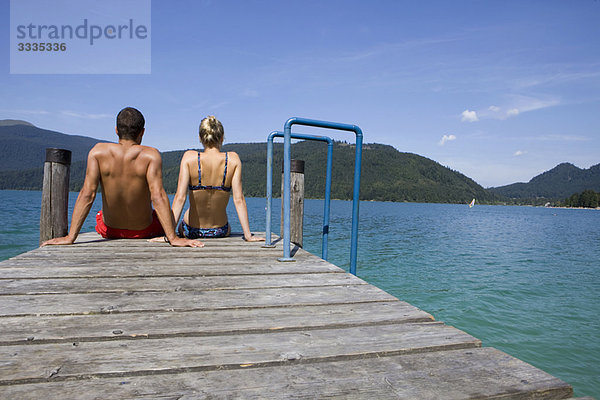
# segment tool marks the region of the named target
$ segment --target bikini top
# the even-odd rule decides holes
[[[232,188],[225,186],[225,182],[227,173],[227,167],[228,155],[226,151],[225,156],[225,165],[222,184],[219,186],[202,185],[201,180],[201,169],[200,156],[200,152],[198,152],[198,174],[199,176],[198,181],[198,185],[189,185],[189,190],[220,190],[230,192]]]

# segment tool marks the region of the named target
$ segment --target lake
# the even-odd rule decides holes
[[[432,314],[437,319],[467,332],[483,341],[483,345],[498,348],[574,385],[576,396],[600,396],[600,323],[596,315],[600,308],[600,211],[477,205],[471,209],[467,205],[361,202],[357,275],[370,283]],[[41,191],[0,191],[0,261],[38,247]],[[352,202],[332,200],[329,242],[329,261],[347,270],[349,265]],[[305,200],[304,248],[320,256],[323,207],[323,200]],[[264,231],[266,200],[259,198],[247,198],[252,231]],[[101,207],[99,195],[81,231],[94,231],[94,213]],[[274,199],[273,232],[279,233],[279,200]],[[230,222],[234,231],[241,231],[232,202],[229,206]],[[71,193],[70,208],[74,204],[77,193]]]

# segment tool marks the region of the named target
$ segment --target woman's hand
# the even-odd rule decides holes
[[[254,236],[252,233],[249,237],[245,235],[243,239],[246,241],[250,242],[254,242],[265,241],[265,238],[263,237],[258,236]]]
[[[161,236],[146,240],[149,242],[170,243],[169,244],[174,247],[194,247],[199,248],[204,247],[204,243],[198,240],[183,238],[175,237],[173,240],[169,241],[166,236]]]

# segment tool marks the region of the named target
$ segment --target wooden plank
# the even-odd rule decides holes
[[[207,276],[252,275],[285,274],[325,273],[344,273],[340,268],[327,263],[312,263],[308,264],[294,263],[283,263],[275,261],[269,264],[265,263],[252,265],[244,263],[235,265],[228,265],[226,269],[221,265],[209,264],[191,265],[169,265],[166,261],[153,260],[146,262],[128,262],[118,266],[113,263],[102,262],[94,263],[92,259],[88,264],[66,263],[62,266],[54,265],[43,266],[43,263],[39,262],[29,266],[0,267],[0,279],[41,279],[64,278],[124,277],[184,277]]]
[[[265,263],[252,265],[246,263],[230,265],[225,268],[221,265],[209,264],[191,265],[183,265],[169,264],[164,261],[154,260],[146,262],[128,262],[123,265],[115,265],[114,263],[100,262],[94,264],[93,260],[86,264],[66,263],[62,266],[56,265],[49,265],[45,266],[40,262],[27,266],[0,267],[0,279],[33,279],[112,277],[182,277],[205,276],[252,275],[283,274],[326,273],[344,273],[340,268],[327,263],[304,263],[283,263],[275,261],[269,264]]]
[[[112,265],[116,264],[139,265],[144,264],[170,266],[184,265],[202,267],[215,261],[221,260],[221,257],[197,257],[186,255],[181,256],[177,255],[157,255],[156,257],[139,259],[132,257],[63,257],[60,253],[55,256],[43,258],[15,258],[4,261],[0,263],[0,269],[19,267],[38,267],[63,266],[67,267],[74,266]],[[270,257],[257,257],[251,259],[245,258],[227,258],[226,266],[247,265],[280,265],[284,264],[291,268],[298,264],[319,265],[333,265],[326,261],[313,257],[301,257],[295,258],[295,263],[283,263],[278,261],[278,258]],[[336,269],[342,271],[338,266]]]
[[[271,249],[262,249],[258,252],[251,249],[238,249],[228,250],[204,248],[182,248],[173,253],[176,250],[155,248],[154,251],[145,251],[144,249],[130,248],[97,248],[90,252],[90,249],[74,246],[64,249],[58,249],[54,246],[51,251],[45,247],[26,255],[16,257],[19,259],[45,259],[53,257],[60,257],[67,260],[75,260],[88,259],[92,257],[97,260],[124,260],[128,259],[145,260],[154,259],[159,256],[165,261],[173,259],[185,259],[194,258],[200,262],[204,259],[222,259],[225,263],[228,259],[241,258],[245,258],[250,260],[259,258],[270,259],[276,259],[281,256],[281,252]]]
[[[130,376],[53,382],[5,386],[0,386],[0,397],[26,399],[62,399],[66,396],[82,400],[106,398],[147,399],[235,398],[254,399],[279,398],[310,399],[319,398],[368,399],[441,399],[447,400],[478,399],[526,400],[531,399],[564,399],[572,396],[572,390],[567,384],[525,363],[492,348],[479,348],[354,360],[316,363],[288,362],[283,366],[275,366],[212,371],[182,371],[176,374]]]
[[[34,296],[30,295],[3,296],[0,305],[0,316],[51,315],[87,314],[111,312],[153,312],[157,311],[210,310],[237,308],[298,306],[325,304],[356,303],[383,301],[398,301],[396,298],[370,285],[353,285],[347,286],[312,287],[208,291],[168,292],[155,292],[151,293],[139,292],[91,294],[70,294]]]
[[[255,259],[276,259],[282,255],[282,250],[275,248],[263,248],[259,246],[252,247],[246,246],[214,247],[206,246],[202,248],[174,248],[164,244],[154,244],[148,243],[148,247],[135,247],[107,246],[89,247],[76,245],[66,246],[46,246],[14,257],[9,260],[44,260],[59,256],[65,259],[76,260],[93,258],[97,260],[130,259],[146,260],[160,257],[164,260],[198,258],[196,259],[215,258],[226,260],[240,258]],[[304,251],[297,251],[294,256],[299,260],[309,259],[318,260],[316,256]]]
[[[160,242],[149,242],[145,239],[112,239],[108,240],[103,238],[95,232],[84,232],[79,235],[75,243],[77,247],[88,246],[113,247],[137,247],[160,246],[170,247],[168,244]],[[201,239],[206,245],[215,246],[223,246],[238,247],[242,246],[254,248],[260,248],[265,243],[261,242],[247,242],[243,240],[243,233],[239,232],[232,232],[229,237],[221,238],[209,238]],[[273,243],[277,248],[281,248],[282,244],[281,239],[273,235]],[[257,235],[264,236],[264,232],[253,232]]]
[[[380,303],[332,304],[317,306],[206,311],[141,313],[136,315],[122,313],[68,316],[12,317],[0,318],[0,345],[16,344],[30,341],[41,342],[71,342],[143,337],[151,338],[190,335],[200,336],[249,332],[262,332],[306,329],[344,327],[352,326],[433,321],[433,316],[405,302],[382,302]]]
[[[457,329],[436,323],[423,323],[356,327],[333,329],[325,329],[217,336],[167,338],[163,339],[144,339],[94,342],[39,344],[0,346],[0,359],[5,360],[0,366],[1,385],[30,381],[85,376],[102,376],[114,374],[129,374],[141,371],[146,375],[155,371],[163,373],[168,370],[182,371],[192,369],[214,370],[256,364],[262,365],[277,364],[290,360],[321,361],[331,361],[352,358],[359,358],[478,347],[481,341]]]
[[[228,262],[242,261],[246,263],[259,262],[272,262],[281,257],[281,252],[275,252],[270,249],[268,253],[261,251],[256,252],[249,249],[242,252],[235,249],[208,249],[204,248],[187,250],[167,248],[163,251],[157,252],[145,252],[141,250],[127,250],[130,248],[106,248],[90,249],[86,251],[66,249],[62,251],[46,252],[45,248],[33,251],[29,254],[14,257],[1,263],[7,265],[32,263],[36,261],[45,261],[58,262],[57,257],[61,257],[65,261],[85,262],[86,260],[93,261],[132,260],[151,260],[160,259],[164,262],[169,262],[191,260],[198,260],[203,261],[210,258],[219,259],[224,258]],[[320,258],[303,251],[298,251],[294,256],[295,262],[326,262]],[[245,256],[249,254],[253,255],[249,258]]]
[[[22,256],[18,256],[0,263],[7,266],[16,265],[30,265],[48,261],[55,264],[60,262],[75,263],[107,262],[146,261],[161,260],[163,264],[192,263],[198,264],[207,263],[211,260],[221,260],[220,264],[232,262],[234,264],[243,263],[248,264],[265,262],[270,263],[277,261],[281,256],[281,252],[270,250],[263,251],[262,249],[258,252],[251,249],[244,250],[226,249],[212,250],[204,248],[187,250],[183,249],[176,250],[169,248],[162,251],[153,251],[133,250],[126,248],[113,249],[109,248],[101,248],[90,250],[81,249],[75,250],[69,248],[62,251],[55,250],[48,251],[43,248]],[[304,252],[298,252],[293,258],[298,262],[307,261],[325,263],[322,259]]]
[[[8,279],[0,280],[0,297],[10,295],[88,293],[109,293],[155,291],[225,290],[269,288],[286,288],[311,286],[366,285],[365,281],[349,274],[343,274],[322,273],[320,274],[294,274],[260,275],[203,276],[181,277],[144,277],[122,278],[94,278],[50,279]]]
[[[79,235],[74,246],[70,246],[60,247],[61,251],[68,249],[77,249],[93,247],[97,248],[101,247],[151,249],[157,249],[161,248],[176,251],[185,250],[185,248],[173,248],[166,243],[160,242],[150,242],[146,239],[104,239],[95,232],[87,232]],[[200,239],[207,247],[217,248],[243,248],[260,249],[271,252],[274,248],[263,248],[263,242],[244,242],[242,233],[232,233],[231,236],[224,238],[212,238]],[[282,249],[282,241],[277,238],[272,242],[275,246],[275,250]],[[48,250],[52,251],[53,247],[46,247],[38,250]],[[259,235],[264,235],[264,233],[256,233]],[[186,249],[188,250],[197,251],[193,249]]]

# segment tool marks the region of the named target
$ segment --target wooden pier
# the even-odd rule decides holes
[[[294,256],[296,262],[277,262],[282,253],[281,243],[274,249],[261,248],[261,243],[245,243],[239,236],[205,241],[205,249],[175,248],[142,240],[102,240],[94,233],[86,233],[72,246],[53,246],[37,249],[0,263],[0,399],[125,399],[268,398],[461,399],[565,399],[573,396],[570,385],[494,348],[482,348],[480,341],[464,332],[434,320],[431,316],[300,248]]]

